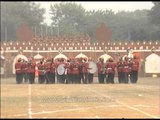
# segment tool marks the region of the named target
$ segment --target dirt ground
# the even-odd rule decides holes
[[[117,78],[115,78],[116,84],[97,84],[97,78],[94,78],[94,84],[39,84],[37,83],[32,85],[23,83],[21,84],[15,84],[15,78],[1,78],[1,118],[160,118],[160,78],[139,78],[138,83],[136,84],[117,84]]]

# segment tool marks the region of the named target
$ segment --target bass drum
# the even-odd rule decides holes
[[[97,71],[97,67],[96,63],[92,62],[89,62],[89,68],[91,69],[88,69],[88,72],[92,74],[93,74]]]
[[[57,69],[57,73],[60,75],[63,75],[65,72],[64,64],[60,64]]]

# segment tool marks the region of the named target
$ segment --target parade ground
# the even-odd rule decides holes
[[[140,78],[139,79],[137,84],[121,84],[117,83],[117,78],[115,78],[115,84],[98,84],[96,76],[93,84],[38,84],[36,79],[36,83],[31,85],[32,84],[21,83],[23,84],[16,84],[14,76],[13,78],[1,78],[1,118],[160,118],[160,78],[154,78],[150,77]]]

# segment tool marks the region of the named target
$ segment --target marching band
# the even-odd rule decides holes
[[[98,73],[98,82],[101,84],[107,83],[114,84],[116,80],[114,80],[116,72],[117,72],[118,78],[118,82],[121,83],[132,83],[137,83],[138,79],[139,61],[139,60],[135,55],[132,59],[126,56],[123,58],[122,56],[116,63],[113,58],[110,58],[105,62],[103,58],[99,58],[96,64],[92,58],[81,58],[70,58],[66,60],[63,58],[59,58],[55,60],[52,58],[45,58],[47,59],[42,58],[37,64],[33,58],[29,58],[27,62],[23,60],[20,58],[18,59],[16,65],[15,63],[16,77],[16,83],[19,84],[23,82],[23,78],[25,83],[35,84],[36,72],[37,70],[38,72],[38,83],[41,84],[45,83],[48,84],[53,84],[57,83],[64,84],[81,84],[81,83],[85,84],[89,84],[93,83],[93,79],[96,72]]]

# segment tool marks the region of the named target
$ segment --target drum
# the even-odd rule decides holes
[[[93,74],[97,71],[97,67],[96,63],[92,62],[89,62],[89,68],[91,69],[88,69],[88,72],[92,74]]]
[[[63,75],[65,71],[64,64],[60,64],[57,69],[57,73],[60,75]]]

